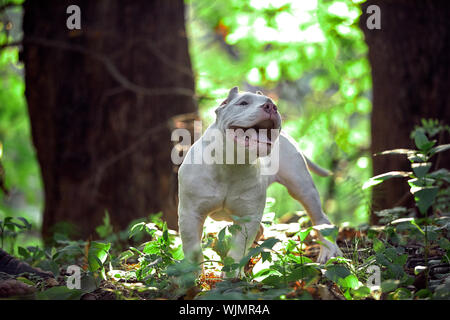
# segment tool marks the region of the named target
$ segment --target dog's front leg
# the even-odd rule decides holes
[[[180,207],[179,210],[179,230],[182,242],[182,245],[185,259],[193,263],[201,264],[203,261],[203,256],[201,244],[203,228],[205,217],[193,211],[185,210]]]
[[[239,231],[238,229],[232,238],[230,251],[228,252],[228,256],[232,258],[235,263],[240,263],[247,253],[249,249],[253,243],[260,228],[261,217],[247,216],[248,220],[244,222],[238,221],[234,224],[239,226]],[[242,274],[243,267],[241,267],[232,272],[232,276],[235,278],[239,278]]]
[[[321,206],[320,197],[309,172],[304,158],[294,142],[287,137],[280,135],[280,157],[279,168],[276,180],[287,187],[289,194],[294,198],[300,202],[305,209],[314,226],[321,225],[331,225],[330,221],[323,211]],[[319,238],[321,243],[319,256],[317,260],[320,263],[324,263],[329,259],[336,256],[342,256],[342,252],[336,244],[326,240],[319,232]]]

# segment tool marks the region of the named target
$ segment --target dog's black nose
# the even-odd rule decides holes
[[[277,113],[277,109],[276,105],[270,102],[268,102],[263,105],[262,106],[263,110],[268,113],[270,114],[274,114]]]

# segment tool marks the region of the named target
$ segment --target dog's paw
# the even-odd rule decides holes
[[[325,239],[321,239],[322,244],[320,246],[320,251],[317,260],[318,263],[323,264],[327,262],[331,258],[339,256],[343,256],[342,252],[336,244]]]

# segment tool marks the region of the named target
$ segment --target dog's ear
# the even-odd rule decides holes
[[[238,86],[234,87],[229,91],[228,97],[219,105],[222,106],[226,104],[232,100],[236,97],[239,91]]]
[[[239,88],[236,86],[232,88],[229,92],[227,99],[229,101],[233,100],[238,94],[239,92]]]
[[[256,91],[256,94],[259,95],[265,95],[260,91]]]

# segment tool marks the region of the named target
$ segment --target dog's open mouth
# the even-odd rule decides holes
[[[276,128],[274,121],[270,119],[265,120],[261,121],[252,126],[248,127],[236,126],[230,126],[229,129],[234,131],[234,140],[236,141],[240,140],[245,142],[246,147],[251,143],[263,143],[268,145],[272,145],[273,141],[275,140],[277,135],[274,135],[274,133],[279,131],[279,128]]]

